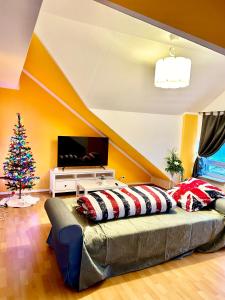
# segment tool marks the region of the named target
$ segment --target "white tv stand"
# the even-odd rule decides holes
[[[103,177],[107,179],[115,179],[115,170],[111,169],[95,168],[85,169],[87,168],[80,169],[82,168],[73,169],[69,168],[65,168],[64,170],[61,168],[56,168],[52,170],[50,170],[50,192],[52,193],[52,197],[55,197],[56,192],[57,193],[76,192],[77,190],[77,185],[80,179],[81,180],[94,180],[99,179]],[[96,190],[98,189],[96,184]]]

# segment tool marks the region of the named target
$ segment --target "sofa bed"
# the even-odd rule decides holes
[[[81,291],[107,278],[156,265],[175,258],[192,253],[193,251],[210,252],[217,251],[225,246],[225,234],[224,215],[225,207],[224,203],[225,199],[219,199],[213,202],[214,206],[203,208],[198,211],[191,213],[179,207],[172,209],[164,213],[112,220],[105,222],[93,222],[79,213],[75,207],[76,205],[75,199],[50,198],[46,201],[45,207],[52,226],[47,242],[54,251],[65,283],[71,287]]]

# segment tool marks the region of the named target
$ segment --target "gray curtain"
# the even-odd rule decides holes
[[[198,157],[195,162],[192,175],[193,177],[197,177],[202,174],[202,169],[204,169],[204,163],[203,165],[204,160],[205,159],[201,160],[201,157],[205,158],[210,156],[217,152],[224,143],[225,141],[225,113],[219,111],[216,115],[212,113],[209,114],[203,113],[202,127],[201,134],[199,149],[198,153]]]

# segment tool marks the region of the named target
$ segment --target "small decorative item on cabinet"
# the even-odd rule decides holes
[[[177,174],[180,176],[180,181],[184,180],[183,179],[183,177],[184,169],[182,165],[182,161],[179,158],[177,153],[175,149],[171,149],[173,150],[170,150],[169,155],[165,158],[167,167],[166,165],[165,171],[169,173],[171,178],[170,184],[170,188],[172,188],[175,180],[174,176]]]

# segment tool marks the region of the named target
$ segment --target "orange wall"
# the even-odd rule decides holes
[[[166,180],[167,178],[163,173],[141,155],[136,150],[113,131],[90,111],[79,97],[62,72],[36,36],[33,36],[24,68],[28,75],[22,72],[19,91],[15,90],[0,89],[0,99],[1,103],[0,118],[1,122],[0,137],[0,175],[2,175],[2,164],[6,156],[13,128],[16,121],[16,113],[21,112],[28,137],[37,165],[36,175],[40,177],[40,181],[36,184],[36,189],[49,189],[49,169],[56,167],[57,153],[57,135],[63,135],[98,136],[96,131],[56,100],[50,93],[53,92],[56,97],[60,97],[64,102],[67,105],[106,136],[108,136],[113,143],[123,151],[129,154],[131,160],[115,147],[111,143],[109,147],[109,167],[115,169],[117,177],[125,176],[126,183],[151,182],[151,178],[150,174],[161,180]],[[0,181],[0,192],[5,190],[4,182]],[[148,173],[144,172],[143,169],[136,165],[132,160],[137,161]],[[30,73],[35,79],[29,77]],[[38,80],[36,83],[34,79]]]
[[[111,3],[117,4],[130,10],[180,30],[202,39],[225,49],[225,0],[191,0],[187,1],[173,0],[169,1],[165,0],[113,0],[109,1],[105,0],[97,0],[97,1],[110,4]]]
[[[40,189],[45,189],[49,187],[49,169],[56,166],[57,150],[57,135],[73,135],[96,136],[98,135],[88,126],[64,107],[29,78],[24,74],[22,74],[19,91],[3,89],[0,89],[0,99],[1,103],[0,118],[1,122],[0,139],[0,163],[1,167],[7,152],[13,127],[17,120],[16,113],[19,112],[22,114],[23,120],[34,156],[37,163],[37,169],[36,174],[41,177],[40,181],[35,188]],[[112,146],[109,146],[109,167],[115,168],[118,177],[125,175],[127,182],[150,182],[150,177]],[[5,190],[3,183],[1,181],[0,192]]]
[[[162,179],[168,179],[163,172],[162,172],[149,161],[139,153],[129,144],[117,134],[109,127],[89,110],[73,88],[68,81],[62,72],[54,61],[40,41],[37,36],[33,36],[26,63],[24,69],[28,71],[37,79],[64,101],[68,106],[78,112],[79,114],[96,128],[101,131],[104,135],[109,137],[111,141],[121,148],[125,152],[152,174],[152,176]]]
[[[142,156],[93,114],[89,110],[84,104],[69,83],[59,68],[35,35],[32,40],[24,69],[30,73],[44,85],[44,89],[26,74],[22,72],[19,90],[0,89],[0,101],[1,105],[0,116],[1,123],[0,136],[0,175],[2,175],[2,165],[6,157],[14,124],[16,123],[16,113],[21,112],[28,137],[37,165],[36,175],[41,176],[40,181],[36,184],[36,189],[49,189],[49,169],[56,167],[57,152],[57,135],[70,135],[99,136],[92,128],[78,117],[71,112],[60,103],[49,93],[49,89],[64,100],[70,107],[79,113],[82,117],[107,136],[118,146],[146,169],[148,172],[161,179],[166,179],[165,175]],[[130,159],[110,144],[109,149],[109,167],[115,169],[117,177],[125,176],[128,183],[141,182],[151,182],[151,176],[145,172]],[[4,183],[0,180],[0,192],[5,191]]]
[[[183,117],[182,135],[181,148],[181,159],[183,163],[184,169],[184,178],[186,178],[191,177],[193,168],[194,161],[195,157],[194,158],[197,137],[198,129],[198,115],[190,114],[184,114]]]

